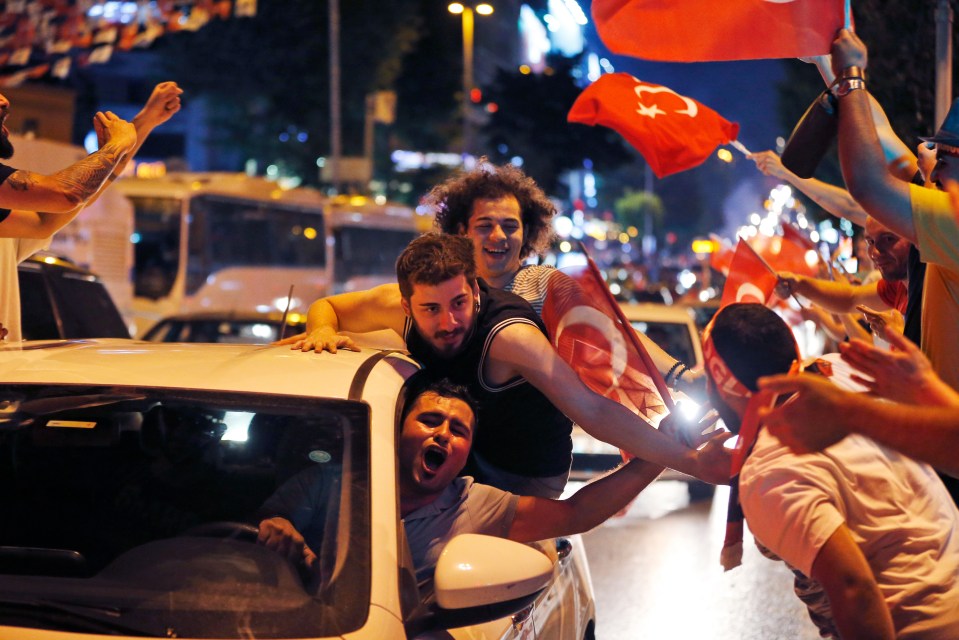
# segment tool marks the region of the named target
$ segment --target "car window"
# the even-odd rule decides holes
[[[49,273],[49,279],[60,313],[64,338],[102,338],[106,337],[129,338],[130,334],[116,307],[103,284],[92,276],[56,270]]]
[[[692,364],[697,362],[689,327],[686,323],[643,321],[632,321],[632,326],[646,335],[671,356],[680,361]]]
[[[368,614],[370,586],[368,407],[359,402],[270,397],[243,394],[68,386],[0,385],[4,421],[0,426],[0,479],[7,490],[0,504],[0,624],[92,633],[201,638],[244,637],[277,638],[338,636],[361,627]],[[311,569],[257,544],[255,528],[263,518],[281,515],[294,523],[318,558]]]
[[[57,339],[61,337],[43,273],[39,269],[34,270],[25,265],[21,265],[18,271],[21,307],[21,331],[24,340],[34,340]]]

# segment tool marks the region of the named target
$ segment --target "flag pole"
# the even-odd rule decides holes
[[[742,242],[764,266],[769,272],[778,278],[778,273],[769,264],[744,238],[739,238]],[[795,300],[801,309],[805,309],[806,308],[798,298],[795,293],[790,293],[791,297]]]
[[[648,374],[659,392],[667,409],[671,414],[674,410],[675,405],[662,375],[653,362],[646,349],[636,335],[635,331],[609,289],[599,270],[588,253],[584,244],[579,240],[579,248],[586,258],[589,271],[598,284],[608,304],[612,309],[624,330],[632,346],[643,362]]]
[[[744,155],[748,157],[751,153],[744,145],[737,140],[732,140],[729,144],[734,148],[741,152]]]
[[[852,21],[851,0],[845,0],[844,5],[844,11],[845,17],[844,28],[848,30],[852,28]]]

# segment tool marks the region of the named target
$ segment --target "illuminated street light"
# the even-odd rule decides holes
[[[479,14],[485,16],[491,15],[494,11],[493,7],[486,3],[481,3],[471,7],[459,2],[453,2],[447,6],[450,13],[461,15],[462,21],[463,43],[463,94],[462,99],[463,121],[463,153],[469,153],[471,146],[470,97],[474,85],[473,76],[473,57],[474,11]]]

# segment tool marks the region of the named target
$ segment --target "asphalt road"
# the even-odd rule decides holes
[[[817,640],[819,633],[807,617],[805,608],[792,592],[792,575],[783,564],[761,557],[750,535],[746,534],[743,565],[725,574],[718,560],[723,537],[728,490],[719,488],[714,499],[690,502],[685,485],[677,481],[659,481],[642,493],[625,515],[617,517],[584,536],[596,595],[597,617],[596,637],[600,640],[631,640],[648,638],[678,640]]]

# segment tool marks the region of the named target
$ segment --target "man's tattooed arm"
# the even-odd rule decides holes
[[[68,167],[48,176],[25,170],[18,170],[11,174],[4,183],[14,191],[23,193],[30,192],[36,195],[53,192],[61,197],[73,208],[81,207],[97,194],[103,184],[111,175],[124,156],[124,150],[116,144],[107,144],[99,150]]]
[[[122,159],[124,154],[116,145],[107,144],[101,149],[69,167],[50,176],[60,187],[64,196],[75,205],[80,205],[84,203],[97,193],[104,182],[112,173],[114,169]]]

